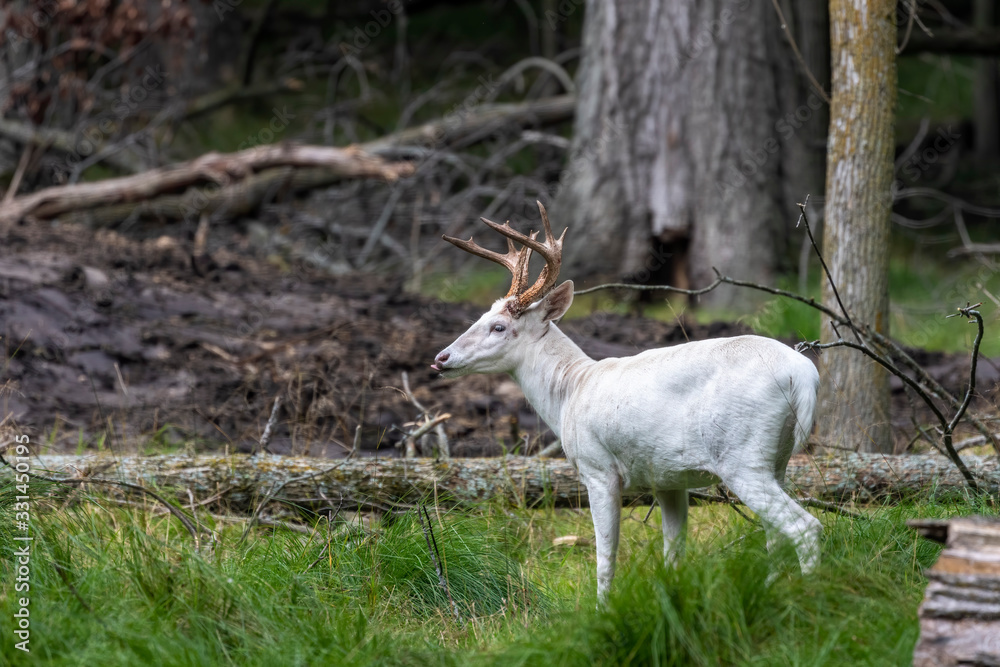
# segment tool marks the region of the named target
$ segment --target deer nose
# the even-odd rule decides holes
[[[431,368],[436,371],[443,371],[443,365],[447,362],[450,357],[450,353],[446,351],[442,351],[437,355],[435,359],[435,363],[431,365]]]

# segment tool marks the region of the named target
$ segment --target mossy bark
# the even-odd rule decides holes
[[[895,52],[896,45],[895,2],[891,0],[831,0],[830,7],[832,58],[832,100],[827,165],[826,216],[822,248],[843,302],[855,321],[868,323],[879,332],[888,335],[888,246],[892,193],[895,106],[897,91]],[[850,349],[827,350],[822,356],[819,425],[820,437],[830,445],[847,446],[868,452],[891,452],[888,373],[868,358]],[[821,335],[824,342],[854,337],[842,327],[839,334],[825,321]],[[832,287],[824,282],[823,304],[839,311]]]

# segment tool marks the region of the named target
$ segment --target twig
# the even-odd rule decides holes
[[[915,17],[916,15],[916,0],[909,0],[910,11],[905,32],[901,42],[897,47],[895,51],[897,56],[901,54],[909,41],[911,35]]]
[[[255,519],[251,519],[254,523],[264,525],[283,528],[295,532],[302,534],[312,534],[313,530],[309,527],[294,523],[266,517],[258,517]],[[224,522],[241,523],[249,520],[245,517],[215,514],[209,514],[213,519]]]
[[[814,507],[824,511],[841,515],[856,519],[863,519],[868,520],[868,516],[847,509],[836,503],[829,502],[820,500],[812,497],[807,496],[797,498],[798,502],[804,505]]]
[[[303,574],[311,569],[323,559],[324,555],[329,554],[332,541],[332,524],[339,515],[344,503],[344,498],[341,497],[340,502],[334,513],[332,507],[320,508],[319,511],[328,510],[326,517],[327,523],[327,542],[317,559],[310,564],[303,572]]]
[[[695,289],[687,289],[679,288],[667,285],[648,285],[628,283],[608,283],[585,289],[574,291],[574,296],[582,295],[605,289],[621,288],[642,291],[657,291],[655,290],[667,291],[684,294],[691,296],[696,296],[707,293],[715,289],[721,284],[730,281],[716,271],[717,277],[715,281],[705,288]]]
[[[723,484],[720,484],[716,487],[720,490],[720,495],[724,500],[724,502],[730,506],[737,514],[750,523],[757,523],[738,508],[738,505],[742,503],[742,502],[731,495],[727,487]]]
[[[83,598],[74,584],[70,580],[66,571],[66,570],[58,560],[53,560],[53,565],[61,579],[74,596],[87,612],[94,614],[93,610],[87,602]]]
[[[269,453],[268,446],[272,435],[272,431],[277,418],[281,402],[281,398],[279,394],[275,398],[273,407],[270,416],[260,439],[258,452],[265,452]]]
[[[34,146],[28,143],[24,148],[13,176],[8,188],[3,197],[2,203],[6,205],[13,200],[16,195],[25,172],[31,160],[32,155],[34,152]]]
[[[905,350],[892,340],[863,323],[863,327],[867,336],[884,348],[891,351],[892,356],[908,369],[914,373],[922,384],[928,388],[933,395],[949,404],[951,408],[957,410],[960,404],[959,400],[946,389],[910,356]],[[968,419],[980,433],[991,441],[1000,454],[1000,437],[994,434],[987,424],[981,419],[973,414],[969,414]]]
[[[542,57],[534,56],[523,59],[509,68],[494,82],[494,86],[484,99],[484,103],[492,102],[507,83],[517,77],[525,70],[532,67],[541,68],[554,76],[560,83],[568,95],[576,92],[573,79],[563,67],[553,61]]]
[[[842,313],[844,319],[854,334],[859,344],[866,347],[864,342],[859,332],[851,320],[849,313],[842,301],[832,275],[819,248],[814,239],[806,212],[806,208],[809,200],[809,195],[807,194],[804,202],[796,204],[800,210],[800,216],[796,226],[800,223],[804,224],[809,239],[825,273],[834,295]]]
[[[904,373],[888,360],[866,347],[840,339],[829,343],[821,343],[817,341],[803,341],[796,346],[797,350],[809,349],[820,350],[838,347],[847,347],[858,350],[875,361],[912,388],[926,403],[942,423],[946,424],[947,420],[920,385]]]
[[[945,427],[942,440],[949,457],[964,474],[974,491],[978,489],[975,482],[952,443],[954,429],[966,411],[976,387],[976,375],[980,345],[984,334],[983,318],[977,309],[982,303],[972,305],[967,303],[966,308],[958,307],[959,312],[947,317],[954,317],[960,315],[965,317],[970,321],[974,320],[977,326],[977,334],[973,344],[971,360],[969,384],[963,401],[953,418]]]
[[[358,424],[356,427],[354,437],[352,444],[352,448],[349,454],[348,453],[348,458],[355,458],[359,454],[361,441],[362,429],[362,425]]]
[[[857,519],[867,519],[867,516],[849,510],[835,503],[820,500],[809,496],[797,497],[797,501],[804,505],[810,506],[828,512],[839,514]],[[709,502],[730,505],[742,517],[752,524],[757,522],[739,510],[737,505],[744,504],[738,499],[727,495],[715,495],[697,491],[689,490],[689,496]]]
[[[453,613],[457,621],[462,624],[463,620],[459,612],[458,608],[451,595],[449,586],[441,565],[440,555],[433,532],[433,528],[431,519],[424,505],[419,505],[417,509],[418,517],[426,540],[430,555],[438,576],[439,584],[443,589],[450,604]]]
[[[842,339],[830,343],[822,344],[817,341],[800,343],[796,349],[806,348],[819,350],[837,347],[848,347],[860,351],[898,377],[915,391],[935,414],[943,428],[943,443],[949,457],[962,474],[972,491],[978,491],[978,484],[952,445],[951,440],[953,429],[965,412],[975,387],[974,375],[982,333],[982,319],[978,312],[969,308],[959,309],[964,316],[967,312],[969,317],[978,316],[979,334],[974,345],[972,371],[973,377],[970,381],[970,387],[963,402],[953,419],[949,421],[933,402],[921,386],[886,359],[866,348]]]
[[[778,0],[772,0],[772,3],[778,15],[781,25],[782,30],[786,33],[790,45],[797,60],[813,86],[827,105],[831,104],[830,98],[816,79],[806,64],[794,38],[779,4]]]
[[[427,433],[431,428],[435,429],[438,441],[438,456],[445,459],[450,458],[450,450],[447,436],[443,427],[443,423],[452,416],[448,413],[432,418],[427,410],[416,398],[410,388],[407,371],[402,371],[401,376],[404,393],[407,399],[418,409],[427,421],[415,432],[404,432],[406,439],[406,458],[415,458],[415,440]]]

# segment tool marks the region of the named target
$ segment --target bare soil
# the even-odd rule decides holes
[[[446,424],[454,455],[493,455],[520,441],[531,452],[553,439],[509,378],[497,376],[444,380],[428,368],[433,356],[480,315],[480,306],[444,303],[405,291],[401,279],[363,275],[335,276],[261,256],[236,227],[213,230],[209,255],[193,258],[190,238],[91,230],[83,227],[28,224],[15,227],[0,250],[0,333],[4,344],[0,408],[20,428],[35,434],[58,452],[106,446],[125,452],[177,447],[194,450],[252,451],[259,439],[277,395],[283,399],[269,451],[337,457],[347,452],[360,423],[362,449],[383,456],[399,455],[400,430],[420,414],[401,392],[401,374],[407,371],[415,397],[432,412],[449,412],[453,416]],[[719,323],[708,326],[598,313],[563,325],[592,357],[619,356],[692,339],[749,333],[744,325]],[[950,390],[962,392],[968,368],[968,356],[918,352],[920,359]],[[894,402],[899,443],[908,440],[911,412],[897,381]],[[991,397],[1000,378],[996,362],[980,363],[980,387]]]

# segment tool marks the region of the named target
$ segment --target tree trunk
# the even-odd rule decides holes
[[[429,459],[324,459],[272,456],[171,455],[151,457],[123,457],[117,460],[107,456],[42,455],[32,466],[32,471],[62,478],[99,478],[157,487],[173,487],[185,506],[190,505],[189,489],[197,502],[216,495],[221,503],[237,509],[247,509],[278,488],[277,498],[312,508],[345,499],[345,504],[387,507],[429,499],[449,506],[503,498],[514,505],[530,507],[551,502],[558,506],[587,506],[587,489],[579,482],[575,468],[566,460],[521,457],[435,460]],[[942,456],[894,456],[851,454],[841,457],[819,458],[802,455],[793,456],[788,467],[786,488],[817,499],[865,501],[911,495],[933,488],[940,492],[964,490],[965,483],[959,471]],[[967,467],[995,491],[1000,480],[1000,464],[995,457],[966,456]],[[642,496],[631,494],[625,500],[634,501]]]
[[[831,117],[827,169],[826,222],[823,238],[824,253],[841,299],[855,321],[867,322],[880,333],[888,334],[888,243],[891,206],[896,88],[894,2],[890,0],[831,0],[830,9],[833,72]],[[884,369],[852,349],[827,350],[822,356],[819,425],[821,439],[832,445],[848,445],[869,452],[890,452],[889,375]],[[837,332],[825,321],[822,336],[824,341],[853,337],[850,331]],[[823,303],[832,309],[840,310],[832,288],[824,281]]]
[[[977,157],[982,164],[990,165],[1000,154],[1000,100],[1000,61],[989,57],[979,59],[976,63],[976,83],[974,87],[975,148]],[[974,21],[977,29],[988,32],[994,28],[996,21],[996,0],[975,0],[974,11]]]
[[[569,164],[562,178],[553,214],[573,225],[578,236],[566,261],[577,275],[624,274],[637,282],[668,281],[678,285],[707,283],[714,277],[712,267],[734,276],[768,283],[778,255],[775,231],[781,228],[780,136],[775,125],[779,115],[776,60],[784,53],[773,8],[766,2],[727,2],[723,0],[587,1],[576,122]],[[716,290],[706,297],[716,306],[734,306],[747,298],[736,290]]]

